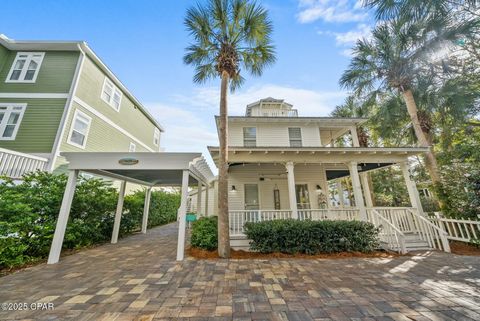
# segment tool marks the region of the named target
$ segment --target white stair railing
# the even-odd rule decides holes
[[[396,251],[402,254],[408,253],[407,252],[405,241],[405,235],[393,224],[386,218],[381,215],[377,210],[373,209],[367,209],[367,218],[369,222],[379,229],[379,238],[381,243],[385,244],[387,249]]]
[[[46,170],[46,166],[48,162],[48,159],[28,154],[18,152],[2,148],[0,148],[0,176],[6,176],[14,179],[18,179],[22,177],[24,173],[33,172],[39,170]]]
[[[416,233],[421,239],[429,244],[429,247],[441,250],[446,252],[450,252],[450,248],[449,243],[447,238],[448,234],[442,229],[428,220],[427,218],[419,214],[412,209],[408,209],[409,212],[413,220],[416,229]]]

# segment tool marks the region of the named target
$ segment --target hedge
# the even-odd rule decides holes
[[[47,258],[67,180],[66,175],[56,175],[44,172],[37,172],[24,175],[22,183],[16,183],[7,178],[0,178],[0,270]],[[63,249],[74,249],[110,241],[113,226],[114,214],[118,197],[117,190],[106,181],[95,178],[88,179],[81,177],[78,182],[73,201],[70,216],[65,235]],[[180,199],[179,194],[170,194],[163,192],[152,192],[149,220],[150,227],[175,221]],[[137,191],[136,193],[126,196],[120,229],[120,237],[130,234],[140,228],[143,213],[144,191]]]
[[[207,250],[213,250],[217,249],[218,243],[218,234],[217,229],[218,221],[216,216],[212,217],[205,217],[201,218],[193,223],[192,228],[191,239],[190,243],[192,247],[200,248]]]
[[[269,253],[278,252],[290,254],[311,254],[349,252],[370,252],[376,249],[378,245],[378,230],[371,223],[359,221],[302,221],[291,219],[285,220],[277,220],[252,223],[250,222],[245,224],[245,233],[248,239],[252,240],[250,246],[251,249],[263,253]]]

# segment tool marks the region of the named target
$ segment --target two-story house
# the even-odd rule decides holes
[[[417,189],[410,176],[408,165],[409,157],[426,152],[427,148],[411,147],[394,148],[374,147],[360,147],[356,129],[367,119],[320,117],[300,117],[292,105],[278,99],[266,98],[246,106],[245,116],[228,116],[229,208],[230,231],[232,239],[232,246],[245,246],[243,227],[245,222],[285,218],[306,219],[355,219],[372,221],[383,229],[383,241],[390,244],[390,248],[400,249],[404,252],[408,249],[433,246],[426,237],[408,234],[422,224],[438,232],[424,217]],[[373,206],[367,176],[368,172],[379,168],[396,165],[401,167],[408,189],[411,207],[399,208],[379,208]],[[345,187],[335,182],[344,177],[350,177],[353,188],[353,205],[344,199]],[[335,142],[348,134],[352,145],[345,147],[335,146]],[[219,147],[208,147],[214,162],[218,161]],[[191,204],[201,207],[196,194],[192,194]],[[215,205],[208,214],[218,214]],[[335,198],[340,202],[328,202]],[[336,186],[333,190],[328,186]],[[216,200],[209,202],[216,204]]]
[[[160,151],[160,138],[163,128],[146,109],[89,47],[85,42],[79,41],[66,42],[60,41],[17,41],[0,34],[0,174],[18,178],[25,172],[38,169],[50,171],[61,171],[65,161],[60,152],[110,152],[134,151],[155,152]]]

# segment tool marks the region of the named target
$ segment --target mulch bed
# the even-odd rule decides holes
[[[381,251],[377,251],[369,253],[353,252],[346,252],[327,254],[318,254],[314,255],[300,254],[270,253],[251,252],[240,250],[231,250],[231,259],[266,259],[283,258],[306,259],[315,259],[322,258],[331,259],[360,258],[392,258],[401,256],[400,254],[396,253]],[[191,257],[198,259],[220,259],[216,250],[210,251],[191,247],[187,249],[187,254]]]
[[[451,253],[459,255],[463,255],[480,256],[480,247],[470,244],[464,242],[450,241],[450,243]]]

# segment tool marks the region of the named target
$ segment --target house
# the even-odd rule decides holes
[[[0,34],[0,174],[18,178],[25,172],[36,170],[63,171],[66,166],[65,158],[59,155],[63,152],[160,152],[160,139],[163,128],[146,109],[89,47],[85,42],[79,41],[66,42],[60,41],[17,41]]]
[[[280,99],[266,98],[248,105],[244,116],[228,116],[229,160],[229,220],[232,247],[242,248],[249,245],[243,233],[244,222],[290,218],[320,220],[327,219],[360,220],[369,221],[381,228],[380,236],[384,246],[404,253],[410,250],[436,247],[448,251],[448,244],[442,231],[431,223],[424,215],[415,183],[411,180],[408,165],[409,157],[427,152],[428,148],[418,147],[386,148],[382,147],[360,147],[356,129],[367,119],[319,117],[301,117],[292,105]],[[401,166],[412,206],[403,208],[379,208],[373,206],[367,177],[368,172],[389,166]],[[193,209],[200,209],[200,214],[217,215],[217,205],[205,212],[202,202],[205,198],[200,187],[200,198],[194,193],[190,202]],[[350,176],[353,188],[352,204],[344,198],[345,188],[338,180]],[[219,147],[209,146],[209,151],[214,161],[218,161]],[[347,136],[352,146],[336,146],[336,141]],[[216,192],[213,204],[217,203]],[[215,184],[210,189],[217,189]]]

